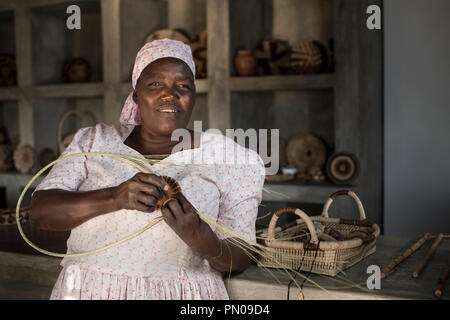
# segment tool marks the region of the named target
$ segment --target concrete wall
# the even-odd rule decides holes
[[[450,131],[449,127],[450,113],[450,21],[448,17],[450,10],[450,2],[446,0],[390,0],[384,2],[385,68],[385,198],[384,212],[385,230],[386,235],[402,235],[415,236],[427,232],[434,233],[443,232],[450,233],[450,192],[448,188],[450,177]]]

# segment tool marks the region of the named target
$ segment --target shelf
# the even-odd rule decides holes
[[[62,84],[36,85],[22,88],[16,87],[0,87],[0,101],[11,100],[18,100],[22,93],[28,98],[79,98],[100,97],[104,95],[105,89],[105,84],[101,82],[95,83],[84,83]]]
[[[0,4],[0,12],[7,11],[11,11],[15,9],[15,4],[13,3],[17,1],[11,0],[5,0],[7,1],[2,1]]]
[[[270,191],[263,190],[262,201],[285,202],[292,202],[315,203],[324,203],[330,195],[339,190],[346,189],[353,189],[355,186],[338,186],[330,184],[308,184],[297,182],[293,182],[289,183],[265,183],[264,188]]]
[[[282,90],[311,89],[334,88],[335,84],[335,74],[314,74],[312,75],[295,75],[273,76],[245,77],[230,77],[230,91],[261,91]]]
[[[23,8],[30,8],[43,6],[50,5],[54,5],[63,3],[74,4],[78,4],[83,1],[86,1],[84,0],[19,0],[21,1],[13,0],[3,0],[0,4],[0,11],[6,11]]]
[[[39,85],[35,86],[27,87],[23,89],[25,95],[31,98],[53,98],[76,97],[94,97],[103,96],[104,92],[104,85],[101,81],[97,83],[84,83],[62,84]]]
[[[11,100],[19,100],[20,90],[18,87],[0,87],[0,101]]]
[[[208,80],[206,79],[196,79],[195,82],[197,91],[196,89],[196,91],[198,94],[207,93],[208,91]],[[131,82],[126,82],[128,83],[122,83],[120,86],[120,93],[123,95],[127,95],[133,90]]]
[[[104,95],[106,87],[106,84],[102,82],[97,82],[95,83],[84,83],[62,84],[54,84],[30,86],[22,89],[17,87],[0,87],[0,101],[11,100],[18,100],[21,92],[23,92],[27,97],[32,98],[79,98],[100,97]],[[207,79],[198,79],[196,81],[197,93],[207,93],[208,84]],[[132,91],[132,87],[131,83],[121,83],[119,89],[120,93],[123,95],[127,95]]]
[[[206,79],[196,79],[195,81],[197,92],[198,93],[207,93],[208,91],[208,80]]]

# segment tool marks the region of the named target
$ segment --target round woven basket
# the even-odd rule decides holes
[[[1,54],[0,55],[0,86],[12,86],[17,84],[17,73],[16,66],[15,57],[11,55]]]
[[[32,147],[28,145],[25,145],[19,144],[14,151],[13,155],[14,167],[21,173],[29,173],[32,169],[34,165],[34,152]]]
[[[258,75],[275,75],[288,73],[290,67],[289,54],[289,50],[287,46],[279,40],[269,40],[265,39],[255,49],[253,53],[257,61],[257,71],[256,69]]]
[[[207,78],[207,34],[206,30],[199,33],[194,41],[191,42],[190,45],[195,65],[196,74],[196,78]]]
[[[180,29],[160,29],[151,33],[146,37],[145,42],[146,43],[156,40],[158,40],[166,38],[174,40],[177,40],[189,45],[191,41],[190,41],[189,37],[185,31]]]
[[[89,64],[85,59],[79,58],[72,58],[65,63],[63,67],[62,77],[64,82],[71,83],[81,83],[89,81],[91,76],[91,72]]]
[[[8,170],[14,167],[13,160],[13,149],[11,145],[9,144],[0,144],[0,172],[3,172]]]
[[[326,58],[324,54],[324,50],[320,44],[316,42],[312,41],[306,41],[298,44],[293,47],[292,52],[290,56],[291,65],[294,71],[298,74],[302,74],[317,73],[323,70]]]

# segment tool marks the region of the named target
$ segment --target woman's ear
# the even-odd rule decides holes
[[[134,90],[133,93],[133,100],[137,105],[137,100],[138,96],[136,90]]]

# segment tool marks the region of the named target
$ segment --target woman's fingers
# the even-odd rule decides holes
[[[164,219],[169,226],[173,226],[175,223],[175,217],[172,213],[171,210],[166,207],[162,207],[164,208],[161,208],[161,212]]]
[[[137,182],[136,183],[136,187],[138,190],[138,192],[146,194],[149,196],[152,196],[158,199],[160,199],[163,197],[163,193],[155,186],[145,182],[139,182],[141,181]]]
[[[164,199],[164,194],[161,190],[167,191],[169,185],[162,177],[151,174],[138,173],[133,178],[132,186],[129,186],[135,191],[132,191],[136,209],[145,212],[151,212],[155,210],[158,201]],[[197,211],[181,192],[177,194],[176,199],[169,199],[166,201],[161,209],[162,214],[166,222],[173,227],[182,228],[198,220]]]
[[[134,204],[134,209],[143,212],[150,213],[154,211],[155,209],[154,207],[150,207],[138,201]]]
[[[137,196],[137,201],[149,207],[155,207],[158,200],[156,197],[152,196],[142,192],[140,192]]]
[[[169,185],[162,177],[151,174],[139,173],[134,176],[140,181],[146,183],[151,184],[165,191],[167,191],[168,190],[170,186]]]
[[[184,222],[185,217],[184,216],[185,214],[178,200],[174,199],[169,201],[168,201],[165,206],[166,207],[171,211],[175,219],[180,222]]]
[[[119,209],[134,209],[146,212],[153,212],[155,208],[154,200],[150,196],[160,200],[165,196],[163,190],[167,189],[169,186],[163,178],[153,174],[137,173],[133,177],[114,188],[114,196],[115,206]]]
[[[178,196],[179,203],[180,203],[185,213],[191,213],[196,214],[197,212],[197,211],[194,207],[185,197],[182,193],[179,193]]]
[[[174,218],[176,222],[176,225],[182,229],[186,227],[193,226],[197,224],[199,220],[199,217],[195,209],[187,200],[184,196],[181,200],[180,198],[169,201],[165,206],[171,211]],[[179,203],[182,202],[183,204]]]

